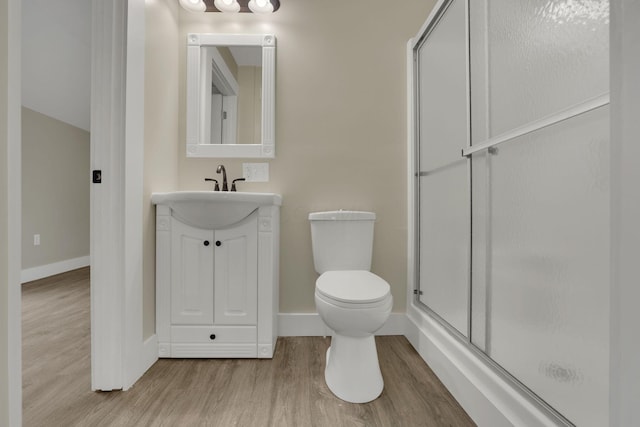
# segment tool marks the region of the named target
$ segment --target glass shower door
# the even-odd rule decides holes
[[[419,300],[448,324],[467,337],[469,333],[469,242],[470,237],[468,160],[461,157],[461,149],[468,146],[468,109],[466,0],[453,0],[417,48],[415,57],[418,94],[417,106],[418,112],[417,129],[419,144],[418,184],[420,201],[418,209],[419,229]]]
[[[503,143],[472,153],[472,343],[538,396],[573,423],[582,426],[602,426],[608,423],[608,344],[609,220],[608,1],[577,2],[530,0],[481,0],[470,2],[470,36],[472,148]]]

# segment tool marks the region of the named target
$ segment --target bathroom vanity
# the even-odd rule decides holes
[[[153,193],[152,201],[156,206],[156,326],[159,345],[159,358],[272,358],[277,337],[279,241],[279,211],[281,196],[269,193],[195,192]]]

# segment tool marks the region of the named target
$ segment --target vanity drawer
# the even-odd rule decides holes
[[[257,326],[171,326],[171,341],[175,343],[257,343]]]

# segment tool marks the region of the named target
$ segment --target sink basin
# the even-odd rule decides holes
[[[189,225],[204,229],[220,229],[239,222],[261,206],[281,206],[282,198],[279,194],[269,193],[235,192],[207,191],[176,191],[178,192],[153,193],[151,199],[154,204],[168,206],[172,212],[172,216]]]

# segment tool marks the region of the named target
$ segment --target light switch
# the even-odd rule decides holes
[[[269,163],[243,163],[243,176],[247,182],[269,182]]]

